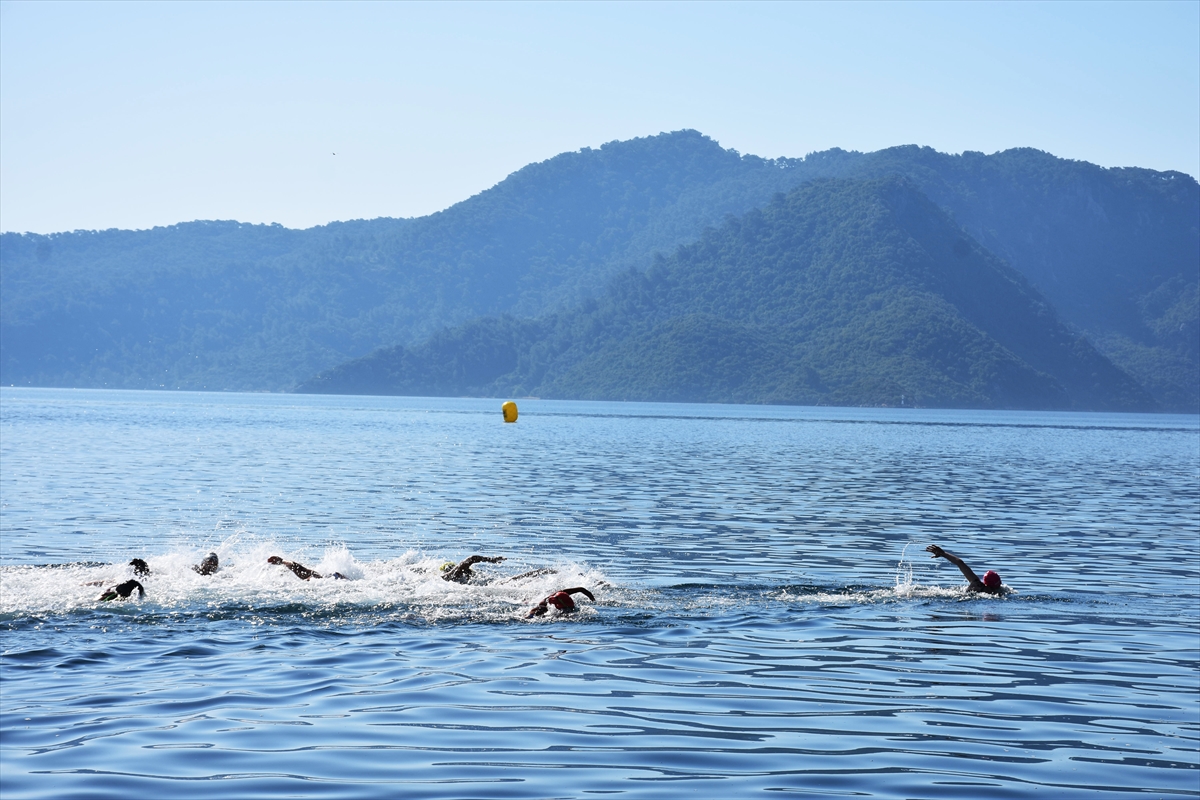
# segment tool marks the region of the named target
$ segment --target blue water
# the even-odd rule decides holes
[[[519,423],[502,424],[498,401],[1,389],[0,402],[0,794],[7,798],[272,796],[477,798],[630,797],[863,796],[884,798],[1200,796],[1200,422],[1185,416],[802,408],[521,401]],[[925,557],[933,542],[1003,576],[1005,597],[968,596],[954,566]],[[552,590],[582,584],[596,594],[573,615],[526,619],[523,612]],[[440,580],[439,565],[477,552],[506,556],[465,587]],[[98,603],[103,587],[125,580],[133,556],[150,562],[144,600]],[[349,579],[303,581],[265,559],[276,554]],[[212,549],[222,570],[205,578],[189,568]],[[535,567],[556,572],[507,580]]]

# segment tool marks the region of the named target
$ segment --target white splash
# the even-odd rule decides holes
[[[303,548],[293,551],[277,542],[236,534],[211,549],[219,558],[220,569],[212,575],[200,575],[192,568],[207,555],[209,549],[182,549],[143,556],[150,566],[150,575],[136,576],[128,564],[27,566],[0,567],[0,615],[38,615],[104,608],[162,612],[233,609],[250,610],[299,605],[306,609],[406,607],[413,613],[433,619],[479,613],[520,614],[554,591],[571,586],[610,587],[603,574],[594,568],[567,562],[528,563],[523,559],[475,566],[475,579],[468,585],[445,581],[440,568],[447,557],[410,550],[393,559],[360,561],[344,543],[331,544],[319,552]],[[106,589],[135,577],[145,588],[146,598],[102,603],[99,598]],[[273,554],[304,565],[324,577],[302,580],[285,566],[267,563]],[[517,580],[510,577],[540,567],[546,570]]]

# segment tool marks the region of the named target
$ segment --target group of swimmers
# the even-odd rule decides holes
[[[150,576],[150,568],[147,562],[140,558],[134,558],[128,563],[136,577],[111,587],[99,597],[100,602],[121,599],[129,599],[136,590],[139,600],[145,596],[145,589],[143,584],[135,578]],[[319,579],[323,576],[297,562],[287,561],[278,556],[270,556],[267,560],[268,564],[285,566],[302,580]],[[220,569],[219,558],[216,552],[211,552],[191,568],[200,575],[207,576],[217,573]],[[344,580],[343,574],[335,572],[330,577]],[[91,582],[86,585],[102,585],[103,582]]]
[[[145,598],[145,587],[136,578],[150,576],[150,568],[147,562],[140,558],[134,558],[128,563],[136,577],[109,588],[99,597],[99,601],[128,600],[136,590],[139,599]],[[545,615],[551,606],[563,613],[573,612],[577,608],[572,596],[576,594],[582,594],[594,602],[595,596],[585,587],[573,587],[553,592],[528,611],[528,617]],[[499,563],[506,559],[502,556],[486,556],[475,554],[457,563],[448,562],[442,566],[443,580],[467,584],[475,577],[472,567],[480,563]],[[286,567],[301,580],[323,579],[322,575],[298,562],[286,560],[273,554],[266,559],[268,564]],[[211,552],[191,569],[199,574],[207,576],[217,573],[220,568],[218,554]],[[555,570],[548,568],[540,568],[507,578],[505,582],[548,574],[555,574]],[[327,577],[335,579],[346,579],[342,573],[335,572]],[[102,585],[102,582],[92,582],[87,585]]]
[[[929,545],[925,549],[934,559],[943,558],[957,566],[968,581],[967,591],[974,593],[1001,594],[1004,590],[1000,575],[989,569],[981,579],[961,558],[936,545]],[[528,611],[526,617],[543,616],[553,607],[561,613],[571,613],[578,609],[572,595],[581,594],[594,602],[595,596],[585,587],[571,587],[553,592]],[[475,554],[457,563],[447,561],[441,568],[443,580],[467,584],[474,578],[473,566],[482,563],[500,563],[506,559],[502,556],[486,556]],[[146,594],[142,584],[135,578],[108,588],[98,599],[104,601],[129,599],[135,590],[140,600]],[[321,574],[297,562],[273,555],[267,558],[267,564],[284,566],[302,580],[321,579]],[[199,575],[213,575],[219,570],[219,559],[214,551],[192,567]],[[141,558],[134,558],[129,563],[136,577],[144,577],[150,574],[149,564]],[[553,569],[541,568],[507,578],[504,582],[555,573]],[[335,579],[346,579],[340,572],[334,572],[329,577]]]
[[[582,594],[594,602],[595,596],[585,587],[571,587],[553,592],[528,611],[526,617],[544,616],[552,606],[563,614],[573,612],[578,609],[572,595]],[[469,583],[474,577],[472,566],[481,563],[499,563],[506,559],[502,556],[486,556],[475,554],[456,564],[448,562],[442,565],[443,580],[461,583]],[[556,570],[549,568],[539,568],[507,578],[502,582],[507,582],[549,574],[555,574]]]
[[[145,590],[142,584],[136,579],[131,579],[109,588],[99,597],[99,601],[109,601],[119,599],[128,599],[134,591],[138,592],[139,599],[145,597]],[[135,576],[144,577],[150,575],[150,568],[146,561],[140,558],[135,558],[128,562]],[[84,585],[103,585],[104,581],[93,581]]]
[[[129,599],[136,590],[139,599],[144,598],[145,594],[145,587],[135,578],[149,576],[151,572],[149,565],[144,559],[134,558],[128,563],[136,577],[108,588],[98,599],[102,601],[122,600]],[[191,568],[201,575],[210,575],[216,573],[219,569],[219,560],[216,552],[210,552],[207,556]],[[102,585],[103,581],[90,582],[84,585]]]

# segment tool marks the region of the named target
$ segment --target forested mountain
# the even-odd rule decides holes
[[[1085,162],[1067,161],[1033,149],[1015,149],[990,156],[969,152],[956,157],[912,146],[888,149],[842,165],[837,174],[850,178],[905,174],[985,246],[1024,274],[1053,305],[1062,319],[1085,333],[1108,357],[1139,380],[1165,408],[1200,411],[1200,186],[1189,175],[1132,168],[1104,169]]]
[[[317,371],[386,344],[414,341],[443,326],[494,312],[538,314],[579,301],[623,268],[643,262],[654,249],[672,249],[730,213],[742,213],[801,181],[803,163],[744,157],[691,130],[571,152],[521,169],[496,186],[442,212],[418,219],[358,221],[299,231],[222,222],[191,223],[144,231],[71,232],[49,236],[5,234],[0,238],[0,380],[7,384],[282,390]]]
[[[1059,321],[1052,309],[1021,275],[985,250],[907,179],[889,178],[871,181],[817,181],[725,225],[642,271],[631,270],[615,278],[599,303],[533,320],[487,318],[442,332],[419,346],[388,348],[318,376],[300,387],[301,391],[405,394],[496,395],[673,401],[1139,410],[1153,407],[1153,400],[1130,378]]]
[[[0,372],[4,384],[128,388],[262,388],[280,385],[280,367],[311,368],[305,348],[320,326],[323,285],[302,279],[276,266],[290,254],[310,246],[324,231],[296,231],[280,227],[220,222],[188,223],[145,231],[83,231],[45,236],[4,234],[0,239]],[[336,359],[344,350],[326,354]]]
[[[982,244],[1027,277],[1056,309],[1062,321],[1080,331],[1151,391],[1163,409],[1200,409],[1200,282],[1200,187],[1188,175],[1102,168],[1030,150],[952,156],[913,146],[864,154],[833,150],[799,159],[743,157],[690,130],[570,152],[524,168],[490,189],[439,213],[417,219],[356,221],[300,231],[222,222],[189,223],[151,230],[0,235],[0,379],[6,384],[278,390],[380,346],[416,345],[440,330],[486,316],[549,319],[603,294],[610,279],[631,268],[646,271],[656,252],[669,253],[723,220],[769,204],[773,196],[819,178],[869,179],[902,174]]]

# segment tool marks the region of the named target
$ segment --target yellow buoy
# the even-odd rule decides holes
[[[516,423],[518,416],[518,412],[517,405],[512,401],[508,401],[502,404],[502,411],[504,422],[509,423]]]

